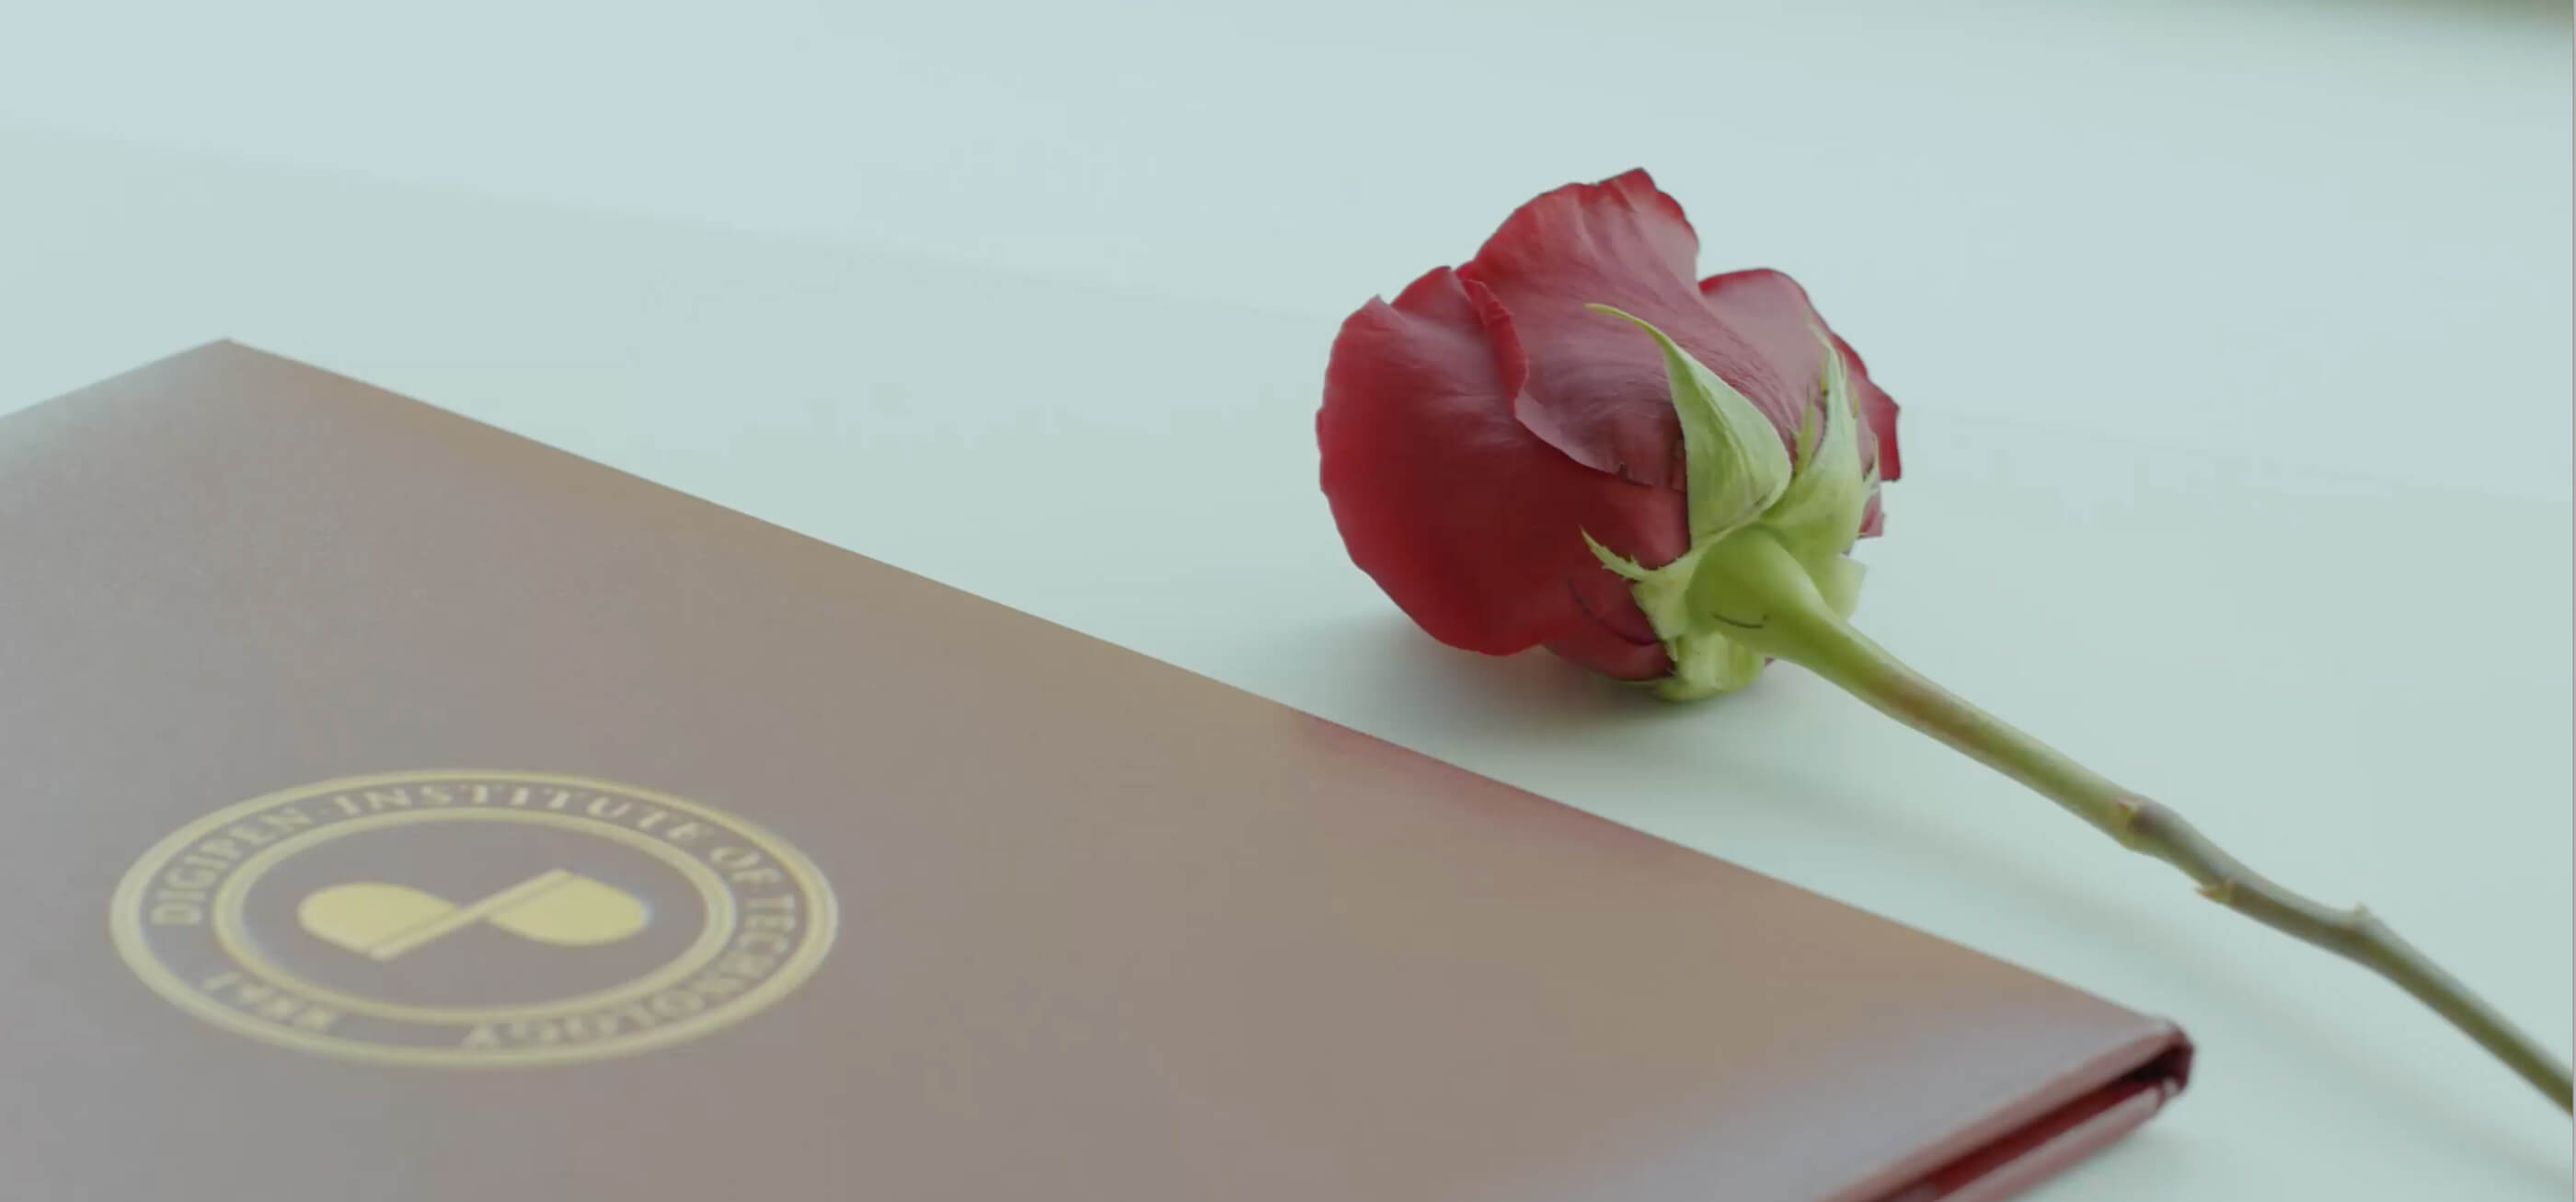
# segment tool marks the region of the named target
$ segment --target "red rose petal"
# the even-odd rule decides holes
[[[1901,459],[1897,434],[1899,408],[1896,402],[1868,376],[1865,360],[1838,334],[1832,334],[1835,343],[1847,361],[1853,382],[1859,416],[1872,437],[1865,447],[1873,453],[1875,462],[1882,482],[1895,481],[1901,476]]]
[[[1897,405],[1870,379],[1859,355],[1838,335],[1834,335],[1813,307],[1804,289],[1786,274],[1770,269],[1754,269],[1714,275],[1701,283],[1700,290],[1715,314],[1790,378],[1806,381],[1801,403],[1813,403],[1823,367],[1823,348],[1810,327],[1824,327],[1846,360],[1863,429],[1863,463],[1877,463],[1882,480],[1896,480],[1900,470],[1896,437]]]
[[[1598,566],[1581,534],[1651,566],[1667,562],[1687,548],[1687,518],[1678,492],[1626,483],[1572,461],[1514,419],[1512,379],[1525,369],[1512,313],[1458,273],[1442,267],[1422,276],[1391,304],[1373,300],[1344,323],[1333,349],[1317,426],[1324,491],[1351,556],[1415,622],[1446,644],[1505,655],[1547,642],[1633,644],[1623,632],[1648,629],[1617,579]],[[1585,612],[1595,593],[1609,602],[1600,621]]]
[[[1530,375],[1514,407],[1521,424],[1578,463],[1637,482],[1679,490],[1684,481],[1681,442],[1664,363],[1654,342],[1625,322],[1584,308],[1593,303],[1612,305],[1655,325],[1761,408],[1788,437],[1813,380],[1787,377],[1712,311],[1695,286],[1698,240],[1680,206],[1640,169],[1598,184],[1570,185],[1544,194],[1514,212],[1459,274],[1491,289],[1519,331]]]
[[[1574,573],[1566,582],[1576,605],[1589,619],[1573,633],[1546,643],[1550,652],[1614,678],[1649,681],[1667,675],[1673,667],[1664,647],[1642,610],[1635,603],[1629,581],[1596,565],[1590,571]]]
[[[1604,627],[1595,625],[1569,637],[1550,641],[1544,645],[1551,653],[1598,673],[1616,679],[1635,681],[1652,681],[1672,673],[1672,662],[1661,642],[1639,644],[1627,641]]]

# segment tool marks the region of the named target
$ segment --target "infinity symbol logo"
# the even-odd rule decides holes
[[[327,887],[307,895],[298,906],[298,920],[308,932],[330,943],[383,963],[481,921],[536,942],[560,946],[596,946],[630,938],[647,924],[647,908],[642,900],[613,886],[561,869],[553,869],[466,905],[457,905],[427,892],[394,883],[360,882]]]

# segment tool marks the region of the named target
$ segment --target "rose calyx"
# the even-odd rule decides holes
[[[1745,397],[1654,326],[1613,308],[1590,307],[1637,324],[1661,345],[1683,434],[1691,549],[1667,563],[1650,569],[1584,536],[1604,567],[1630,582],[1633,596],[1665,646],[1674,669],[1655,684],[1661,697],[1686,701],[1744,688],[1758,675],[1765,661],[1761,631],[1767,609],[1782,597],[1810,598],[1837,617],[1847,617],[1855,607],[1863,568],[1846,554],[1859,536],[1876,473],[1863,464],[1849,371],[1832,339],[1817,330],[1826,350],[1816,403],[1803,415],[1793,455],[1768,418]]]

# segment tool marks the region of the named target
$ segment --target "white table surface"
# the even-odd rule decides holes
[[[2563,1050],[2571,1016],[2569,79],[2565,14],[2387,5],[1699,6],[1400,5],[1367,20],[1355,0],[1249,10],[1151,5],[865,14],[765,0],[686,20],[677,8],[461,0],[405,18],[267,0],[223,6],[70,6],[0,15],[0,412],[224,335],[412,393],[1771,873],[2185,1023],[2204,1049],[2201,1076],[2171,1114],[2037,1195],[2055,1202],[2180,1198],[2564,1198],[2570,1126],[2457,1036],[2374,979],[2196,900],[2181,879],[1792,670],[1704,707],[1657,707],[1536,657],[1496,662],[1445,651],[1413,631],[1343,556],[1315,486],[1311,418],[1332,326],[1360,300],[1465,254],[1509,205],[1543,186],[1645,162],[1693,207],[1715,268],[1761,262],[1797,271],[1905,405],[1907,463],[1859,616],[1880,639],[1955,688],[2184,811],[2261,868],[2329,899],[2361,899]]]

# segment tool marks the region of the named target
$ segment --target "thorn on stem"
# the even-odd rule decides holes
[[[2112,817],[2109,833],[2121,845],[2132,850],[2142,850],[2154,837],[2152,833],[2141,829],[2145,825],[2149,810],[2155,803],[2143,797],[2132,794],[2122,794],[2111,799]]]
[[[2234,880],[2221,880],[2200,887],[2197,891],[2200,896],[2223,905],[2232,905],[2237,886]]]

